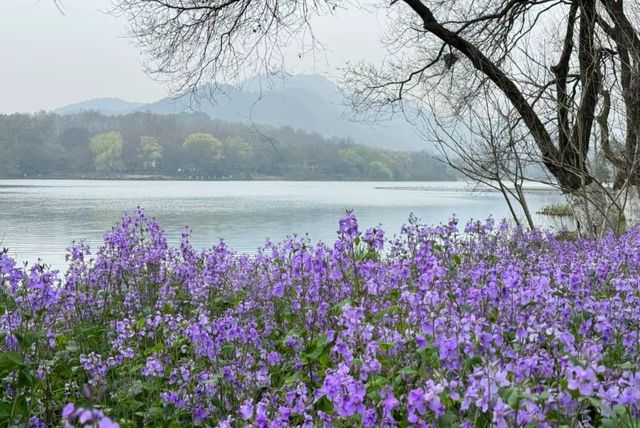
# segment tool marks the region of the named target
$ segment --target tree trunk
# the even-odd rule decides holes
[[[599,237],[610,231],[617,233],[621,232],[624,228],[624,217],[619,207],[619,201],[614,200],[608,190],[595,181],[573,192],[567,194],[567,200],[573,211],[578,231],[581,236],[590,237]],[[637,199],[633,198],[636,202],[637,205]]]
[[[625,195],[623,195],[621,204],[623,204],[623,210],[625,222],[626,227],[630,227],[635,226],[640,224],[640,189],[636,185],[632,185],[628,187]]]

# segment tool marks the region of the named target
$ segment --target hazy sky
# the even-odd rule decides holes
[[[167,95],[166,87],[144,74],[141,63],[143,59],[132,41],[126,35],[126,21],[105,13],[111,6],[111,0],[63,0],[63,16],[51,0],[2,0],[2,11],[0,15],[0,50],[3,60],[0,69],[0,112],[30,112],[53,109],[71,103],[98,97],[117,97],[131,101],[149,102]],[[378,39],[381,17],[358,11],[349,11],[338,18],[324,19],[317,24],[316,33],[326,47],[328,60],[307,58],[290,65],[290,72],[317,72],[333,76],[337,74],[336,68],[342,65],[347,58],[354,60],[366,57],[374,60],[382,57]]]

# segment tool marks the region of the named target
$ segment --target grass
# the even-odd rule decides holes
[[[573,217],[573,211],[568,203],[555,203],[547,205],[537,212],[537,214],[556,217]]]

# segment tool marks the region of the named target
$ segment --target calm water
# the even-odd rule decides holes
[[[21,260],[34,261],[40,259],[59,268],[63,267],[66,248],[72,240],[84,240],[94,246],[99,243],[103,232],[109,229],[124,211],[130,212],[138,206],[143,207],[149,216],[158,219],[173,244],[178,241],[181,230],[187,225],[193,230],[192,241],[196,247],[207,248],[223,237],[234,250],[241,252],[253,252],[268,238],[279,240],[290,234],[309,234],[313,240],[334,241],[338,217],[347,209],[354,209],[362,227],[381,224],[389,234],[397,233],[412,212],[428,225],[444,222],[454,213],[463,221],[470,218],[481,219],[491,215],[497,218],[508,216],[507,208],[498,193],[476,193],[463,183],[297,182],[74,181],[67,180],[0,180],[0,247],[8,247],[12,255]],[[552,191],[530,192],[529,201],[534,211],[548,203],[562,201],[561,196]]]

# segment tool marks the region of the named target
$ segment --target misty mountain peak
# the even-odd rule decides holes
[[[288,127],[318,134],[328,138],[334,137],[346,139],[372,147],[394,150],[421,150],[430,148],[403,118],[397,118],[375,125],[353,121],[349,114],[344,97],[339,87],[326,77],[316,74],[256,76],[237,86],[221,84],[215,92],[205,85],[195,93],[187,93],[175,98],[164,98],[156,102],[145,104],[127,102],[116,98],[100,98],[66,106],[54,111],[60,114],[69,114],[91,109],[104,114],[115,115],[139,111],[161,114],[174,114],[186,112],[198,112],[207,114],[210,118],[232,122],[261,124],[277,127]]]
[[[95,111],[104,114],[111,115],[128,113],[143,105],[143,103],[132,102],[113,97],[106,97],[102,98],[97,98],[71,104],[54,110],[55,113],[62,114],[72,114],[84,111]]]

